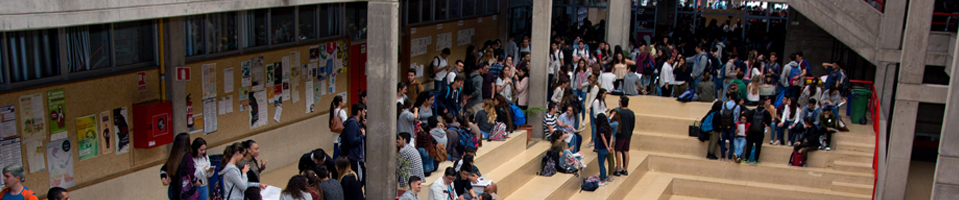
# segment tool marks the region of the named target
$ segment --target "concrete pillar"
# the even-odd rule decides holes
[[[959,166],[959,146],[955,145],[959,140],[959,132],[955,131],[959,128],[959,124],[955,123],[943,123],[940,141],[939,154],[932,193],[932,199],[959,199],[959,170],[955,169],[955,166]],[[955,122],[959,117],[959,105],[956,103],[959,102],[959,71],[956,67],[959,59],[954,59],[951,64],[950,77],[949,91],[947,95],[945,114],[943,120],[945,122]],[[953,56],[957,56],[959,52],[953,51]]]
[[[902,38],[906,7],[906,0],[886,0],[885,3],[886,7],[884,9],[881,27],[877,43],[878,43],[877,47],[880,49],[899,49]]]
[[[897,71],[898,63],[884,62],[880,62],[876,67],[876,71],[874,80],[874,87],[876,88],[877,96],[880,100],[881,114],[888,117],[891,110],[891,104],[893,99],[894,83],[897,76]]]
[[[188,133],[186,114],[187,110],[186,105],[186,82],[180,81],[175,81],[176,75],[176,67],[185,65],[184,38],[184,17],[174,17],[172,18],[161,19],[162,23],[163,44],[162,45],[164,55],[161,59],[164,63],[165,82],[166,92],[164,97],[169,101],[172,101],[173,109],[173,123],[171,124],[175,133]],[[191,98],[201,98],[202,94],[194,94]],[[202,106],[194,109],[194,113],[202,111]]]
[[[532,12],[531,47],[530,80],[529,87],[529,107],[541,107],[545,109],[548,107],[547,92],[549,90],[547,82],[548,72],[548,59],[550,43],[550,38],[552,5],[552,1],[535,1],[532,6]],[[534,127],[531,134],[532,138],[544,138],[542,123],[531,123]],[[543,117],[543,112],[532,116],[528,116],[531,122],[535,122]]]
[[[398,82],[398,67],[399,21],[399,2],[395,0],[375,0],[368,2],[368,23],[369,31],[368,38],[367,77],[368,85],[375,86],[390,86],[388,87],[368,87],[368,99],[373,100],[367,104],[368,108],[366,138],[366,154],[367,180],[365,188],[367,199],[394,199],[397,194],[397,184],[395,163],[397,155],[396,146],[396,104],[393,100],[396,96],[396,90],[393,86]]]
[[[888,141],[889,147],[885,165],[886,167],[883,187],[876,190],[882,190],[882,199],[904,199],[908,177],[915,131],[918,102],[906,99],[913,99],[905,97],[903,92],[898,92],[892,114],[891,133]],[[902,85],[921,85],[925,66],[925,60],[932,17],[931,13],[935,2],[931,0],[915,0],[909,2],[909,10],[902,39],[902,49],[900,69],[898,76],[899,88],[903,88]]]
[[[629,27],[630,29],[631,1],[627,0],[610,0],[607,5],[607,22],[606,39],[609,44],[613,47],[620,44],[623,48],[627,47],[630,36]]]

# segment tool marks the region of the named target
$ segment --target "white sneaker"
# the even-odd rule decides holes
[[[606,183],[608,182],[602,181],[598,184],[600,186],[604,186],[608,184]]]
[[[825,150],[827,151],[831,151],[831,148],[830,147],[826,147]]]
[[[594,143],[588,143],[586,146],[586,148],[590,148],[594,146]]]

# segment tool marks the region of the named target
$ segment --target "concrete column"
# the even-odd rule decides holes
[[[396,90],[393,86],[398,82],[398,67],[399,21],[399,2],[395,0],[376,0],[368,2],[368,23],[369,31],[368,38],[367,77],[368,85],[375,86],[389,86],[387,87],[368,87],[368,99],[372,100],[368,105],[366,147],[366,164],[367,170],[366,199],[395,199],[397,188],[396,170],[395,166],[397,154],[396,147],[396,104],[393,100],[396,96]]]
[[[166,90],[165,96],[166,100],[172,101],[173,109],[173,123],[171,124],[175,133],[184,133],[188,132],[186,114],[187,110],[186,105],[186,82],[180,81],[175,81],[176,75],[176,67],[185,65],[184,38],[184,17],[175,17],[171,18],[161,19],[162,23],[163,44],[161,44],[163,49],[163,57],[158,59],[162,59],[165,65],[164,71],[165,75],[164,77]],[[194,113],[202,111],[202,105],[194,109]],[[194,94],[191,98],[200,98],[202,94]]]
[[[881,27],[877,43],[877,47],[880,49],[899,49],[902,38],[906,7],[906,0],[886,0],[885,3],[886,7],[884,9]]]
[[[884,178],[884,185],[880,188],[876,190],[882,190],[882,199],[898,200],[904,198],[911,159],[911,152],[915,133],[915,123],[917,115],[918,102],[905,100],[897,100],[895,104],[895,110],[892,115],[894,117],[891,124],[892,128],[888,143],[889,149],[887,152],[886,166]]]
[[[894,90],[894,82],[897,77],[897,73],[896,71],[898,63],[884,62],[880,62],[876,67],[876,71],[874,80],[874,87],[876,88],[877,96],[880,100],[881,114],[888,117],[891,110],[891,103],[893,99],[892,95]]]
[[[631,1],[627,0],[610,0],[607,5],[607,22],[606,39],[609,44],[613,47],[620,44],[623,48],[627,47],[630,36],[629,27],[630,29]]]
[[[955,145],[959,140],[959,132],[955,131],[959,128],[959,124],[955,123],[943,123],[940,141],[939,154],[932,193],[932,199],[959,199],[959,170],[955,169],[955,166],[959,166],[959,146]],[[955,122],[959,117],[959,105],[956,103],[959,102],[959,70],[956,69],[959,59],[954,59],[951,64],[950,77],[949,91],[947,95],[945,115],[943,121],[946,122]],[[953,51],[953,56],[956,56],[959,52]]]
[[[930,0],[918,0],[909,2],[909,7],[910,11],[906,20],[905,29],[903,37],[900,71],[899,76],[899,84],[921,84],[924,71],[929,36],[931,24],[930,23],[932,16],[931,14],[934,6],[934,1]]]
[[[548,59],[550,43],[550,38],[552,5],[552,1],[535,1],[532,6],[532,13],[531,48],[530,80],[529,87],[529,107],[541,107],[545,109],[548,107],[547,92],[549,90],[547,82],[548,72]],[[534,126],[531,135],[534,138],[544,138],[542,123],[530,123]],[[531,116],[526,116],[533,122],[543,118],[543,113]]]

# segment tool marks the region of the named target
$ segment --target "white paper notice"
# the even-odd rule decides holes
[[[279,200],[281,196],[281,189],[277,187],[273,186],[268,186],[263,190],[261,190],[261,195],[263,200]]]
[[[226,98],[225,101],[226,113],[232,113],[233,111],[233,102],[232,95],[229,95],[224,98]]]
[[[234,86],[234,68],[226,68],[223,73],[224,93],[228,93],[233,92]]]
[[[5,138],[17,135],[15,105],[10,105],[6,106],[0,107],[0,138]]]
[[[218,97],[217,100],[217,114],[220,115],[226,114],[226,109],[225,105],[226,105],[224,101],[225,101],[225,97]]]
[[[325,81],[320,81],[320,91],[321,91],[320,95],[326,95],[328,90],[327,89],[326,84],[327,86],[327,82]]]
[[[27,139],[24,143],[26,147],[26,152],[28,162],[28,166],[30,173],[32,173],[40,171],[45,170],[46,164],[44,156],[45,152],[45,148],[44,148],[42,139]]]
[[[452,45],[452,32],[448,32],[446,33],[438,34],[437,36],[436,51],[440,51],[445,48],[450,48]]]
[[[203,98],[215,98],[217,94],[216,85],[216,66],[215,62],[210,64],[206,64],[202,65],[202,86]]]
[[[305,102],[306,109],[306,113],[310,113],[313,112],[314,103],[313,99],[314,93],[313,86],[313,82],[311,79],[310,81],[306,81],[305,86],[305,96],[306,104]]]
[[[418,63],[411,63],[410,68],[413,68],[415,71],[415,77],[418,78],[423,76],[423,69],[420,69],[417,64]]]
[[[34,94],[20,96],[21,115],[21,119],[23,126],[23,138],[28,139],[46,139],[46,131],[45,118],[43,104],[43,93],[36,93]]]
[[[258,90],[254,92],[254,96],[249,99],[250,108],[249,110],[250,124],[251,129],[264,125],[266,125],[268,120],[267,115],[268,110],[267,101],[267,96],[266,91],[262,90]]]
[[[276,109],[273,119],[277,122],[280,122],[280,119],[282,114],[282,110],[283,110],[281,106],[277,106]]]
[[[204,133],[209,134],[217,131],[217,107],[216,98],[207,98],[203,100],[203,115],[205,116],[203,121],[204,125]]]
[[[22,160],[21,145],[19,136],[7,139],[3,139],[0,143],[0,166],[8,166],[13,164],[17,164],[23,167]],[[4,187],[3,183],[0,183],[0,187]]]
[[[431,43],[431,39],[432,40],[430,36],[425,36],[427,37],[424,37],[413,39],[410,42],[411,47],[410,48],[411,57],[416,56],[422,55],[426,54],[428,49],[427,46]]]

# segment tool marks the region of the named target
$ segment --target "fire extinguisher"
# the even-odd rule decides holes
[[[186,98],[186,107],[187,111],[186,113],[187,121],[187,125],[188,129],[192,129],[194,126],[193,114],[191,113],[193,112],[192,103],[190,96],[190,94],[188,94]]]

